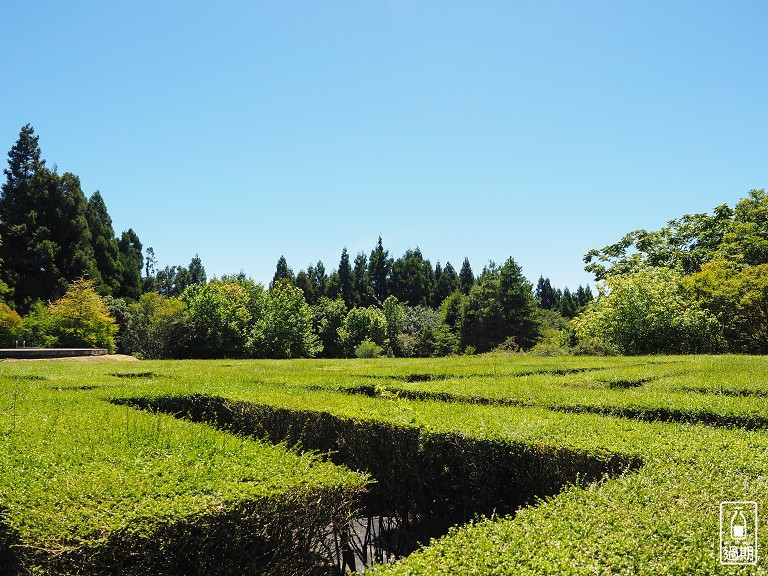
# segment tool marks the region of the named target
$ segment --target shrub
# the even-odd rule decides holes
[[[587,308],[573,323],[578,340],[591,342],[590,346],[605,349],[614,349],[623,354],[633,355],[655,353],[691,353],[712,351],[716,346],[718,329],[717,322],[710,313],[703,309],[683,287],[681,275],[673,270],[651,268],[630,274],[611,276],[601,288],[602,296],[589,304]]]
[[[15,346],[16,336],[16,331],[21,322],[21,317],[5,303],[0,302],[0,347],[11,347]]]
[[[349,311],[339,332],[340,341],[345,354],[350,357],[354,356],[356,347],[366,339],[370,340],[383,348],[386,343],[387,320],[383,312],[374,306],[366,308],[354,308]]]
[[[377,358],[383,356],[383,348],[371,340],[366,339],[355,348],[355,357],[360,358]]]

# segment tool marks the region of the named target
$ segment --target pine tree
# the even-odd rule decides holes
[[[38,143],[39,137],[34,135],[34,129],[28,124],[21,129],[18,139],[8,154],[8,168],[3,170],[6,180],[0,191],[0,235],[3,241],[0,245],[0,258],[3,262],[0,279],[7,287],[15,307],[25,311],[38,294],[42,292],[41,285],[45,270],[39,267],[45,260],[37,250],[39,242],[47,240],[47,230],[40,230],[37,220],[37,212],[30,212],[34,205],[32,200],[41,184],[38,174],[45,166]]]
[[[544,278],[540,275],[535,292],[535,298],[540,308],[554,310],[559,308],[559,299],[557,293],[551,285],[549,278]]]
[[[142,291],[142,272],[144,261],[142,253],[142,245],[138,236],[132,228],[123,232],[118,243],[119,253],[119,260],[121,264],[123,272],[123,276],[119,292],[117,296],[122,297],[136,301],[140,298]]]
[[[459,273],[459,282],[461,291],[466,295],[468,295],[471,288],[475,281],[474,275],[471,267],[468,258],[465,258]]]
[[[0,237],[4,238],[0,250],[0,258],[4,264],[0,281],[4,281],[12,291],[14,306],[25,312],[35,300],[54,300],[64,295],[69,282],[81,276],[88,276],[98,281],[100,277],[92,245],[87,216],[87,202],[81,188],[79,179],[71,173],[60,174],[46,168],[33,128],[27,124],[22,129],[18,140],[9,153],[9,168],[3,171],[6,177],[0,196]]]
[[[103,295],[111,295],[119,292],[122,275],[122,271],[119,260],[119,248],[110,217],[100,192],[96,190],[88,201],[86,216],[91,235],[91,242],[93,249],[100,280],[96,285],[98,292]],[[96,282],[96,278],[91,278]]]
[[[441,306],[442,302],[455,291],[459,290],[459,278],[450,262],[447,262],[440,275],[436,280],[435,288],[433,293],[432,302],[433,307],[437,308]]]
[[[204,285],[207,280],[206,273],[201,260],[198,254],[195,254],[189,265],[188,272],[188,279],[189,285],[195,284]]]
[[[276,267],[276,271],[273,277],[271,285],[273,285],[281,280],[287,280],[293,283],[294,281],[294,275],[292,269],[290,269],[285,258],[282,254],[277,263]]]
[[[390,282],[393,263],[388,252],[383,249],[382,240],[379,236],[376,248],[370,254],[368,265],[368,275],[373,297],[378,303],[382,303],[390,293]]]
[[[354,263],[354,279],[356,292],[355,305],[367,305],[369,302],[369,288],[368,263],[367,257],[363,252],[359,252],[356,256]]]
[[[320,298],[326,294],[328,278],[324,264],[319,259],[313,268],[311,265],[308,271],[309,279],[312,286],[313,297],[312,304],[315,304]]]
[[[353,308],[357,301],[354,272],[351,266],[348,252],[346,246],[342,250],[338,271],[341,296],[345,304],[348,309]]]

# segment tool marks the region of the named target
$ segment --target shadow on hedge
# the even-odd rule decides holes
[[[589,483],[639,467],[640,460],[617,455],[599,457],[581,452],[510,442],[472,439],[456,434],[430,434],[416,427],[402,427],[378,421],[344,419],[324,412],[291,410],[203,395],[122,399],[115,402],[209,424],[224,430],[321,453],[334,463],[371,474],[375,480],[364,497],[362,514],[324,550],[340,572],[405,556],[433,538],[445,534],[451,526],[467,522],[479,516],[510,515],[522,506],[557,493],[566,485]]]

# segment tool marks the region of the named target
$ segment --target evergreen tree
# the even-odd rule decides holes
[[[353,270],[351,266],[348,252],[345,245],[342,252],[338,270],[341,296],[348,309],[353,308],[357,301],[356,295],[355,278]]]
[[[0,192],[0,235],[3,241],[0,245],[0,258],[3,262],[0,279],[7,287],[16,308],[24,311],[43,293],[46,274],[53,256],[44,243],[50,241],[47,230],[41,230],[42,222],[38,222],[35,197],[39,195],[41,186],[45,184],[39,176],[45,165],[33,128],[28,123],[21,130],[17,141],[8,153],[8,168],[3,170],[6,180]]]
[[[557,293],[551,285],[549,278],[544,278],[540,275],[535,292],[535,298],[540,308],[545,309],[554,310],[559,308],[559,299]]]
[[[156,285],[156,269],[157,261],[152,247],[148,247],[146,251],[145,260],[145,272],[143,280],[143,293],[149,293],[157,290]]]
[[[560,300],[560,313],[565,318],[572,318],[576,316],[578,307],[578,303],[568,288],[566,286],[563,290],[562,296]]]
[[[383,249],[382,240],[379,236],[376,248],[370,254],[368,266],[368,275],[373,297],[378,303],[382,303],[390,293],[390,283],[393,263],[388,252]]]
[[[584,289],[580,284],[575,294],[575,296],[578,308],[581,309],[594,299],[589,284]]]
[[[309,277],[308,273],[302,270],[296,275],[295,282],[295,286],[301,290],[306,302],[311,304],[314,300],[314,293],[312,284]],[[314,274],[314,271],[310,265],[310,269]]]
[[[190,263],[188,270],[188,280],[189,284],[198,284],[203,285],[206,283],[207,279],[205,270],[201,260],[198,254],[195,254]]]
[[[100,278],[100,282],[96,286],[98,291],[103,295],[118,294],[122,277],[122,270],[120,266],[118,241],[115,235],[112,222],[100,192],[97,190],[88,201],[86,216],[91,235],[91,241]]]
[[[294,276],[293,271],[289,268],[285,257],[281,255],[277,263],[276,267],[276,271],[273,277],[271,285],[273,285],[277,282],[281,280],[287,280],[292,283],[294,282]]]
[[[64,294],[69,282],[81,276],[89,276],[98,282],[99,274],[93,250],[87,216],[87,203],[78,178],[69,172],[61,175],[46,168],[32,126],[26,125],[22,129],[18,140],[9,153],[8,169],[4,170],[6,177],[0,196],[0,236],[4,239],[0,249],[0,260],[4,261],[2,279],[12,291],[14,306],[25,311],[36,300],[55,300]]]
[[[144,261],[142,253],[142,245],[138,236],[132,228],[123,232],[118,243],[119,253],[119,259],[123,272],[123,276],[118,296],[126,298],[137,302],[142,292],[142,272]]]
[[[309,278],[312,288],[313,298],[311,303],[313,304],[317,302],[319,298],[326,294],[328,278],[323,262],[319,260],[314,267],[309,266],[308,271]]]
[[[470,291],[464,305],[461,333],[463,344],[475,347],[478,352],[485,352],[500,344],[509,338],[513,338],[516,344],[524,349],[530,348],[540,338],[540,327],[537,321],[536,304],[532,292],[532,285],[524,278],[521,267],[510,257],[500,268],[492,263],[486,268]]]
[[[468,295],[471,288],[475,281],[474,275],[471,267],[468,258],[465,258],[459,273],[459,282],[460,288],[463,294]]]
[[[459,278],[450,262],[447,262],[440,275],[435,274],[436,278],[436,282],[432,298],[432,304],[434,308],[439,308],[444,300],[453,293],[459,289]]]
[[[424,259],[418,246],[415,250],[406,250],[405,254],[393,263],[391,278],[391,291],[399,300],[404,301],[413,306],[429,304],[430,298],[434,283],[434,274],[430,262]]]
[[[356,256],[354,263],[354,277],[356,292],[356,305],[364,305],[368,303],[369,299],[369,288],[368,263],[367,258],[363,252],[359,252]]]

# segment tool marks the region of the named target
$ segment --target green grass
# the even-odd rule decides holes
[[[360,463],[373,466],[362,454],[378,436],[377,449],[412,446],[401,458],[421,457],[424,463],[388,462],[405,485],[410,464],[420,474],[426,463],[459,468],[462,457],[477,474],[524,461],[529,468],[511,472],[508,480],[536,495],[536,484],[549,487],[512,516],[482,519],[462,525],[396,564],[376,568],[376,574],[766,574],[763,560],[754,568],[721,567],[718,557],[718,503],[727,500],[757,500],[761,517],[768,488],[768,358],[744,357],[547,358],[488,356],[430,360],[140,362],[120,364],[90,364],[58,362],[0,363],[0,517],[13,536],[12,548],[31,572],[52,565],[65,574],[75,560],[92,554],[107,562],[111,554],[136,553],[136,545],[178,534],[168,527],[187,525],[182,534],[190,541],[201,538],[198,527],[228,509],[227,525],[248,524],[248,502],[259,511],[274,511],[285,501],[296,501],[295,513],[316,494],[357,493],[365,483],[364,475],[244,435],[246,423],[259,432],[257,416],[285,425],[289,438],[332,449],[331,458],[357,456]],[[214,427],[110,402],[138,397],[150,403],[170,399],[207,399],[223,419]],[[768,549],[765,529],[759,537],[760,555]],[[445,470],[444,481],[460,478],[458,470]],[[382,481],[395,490],[398,476]],[[236,424],[237,436],[221,429]],[[609,471],[601,480],[589,471]],[[558,490],[550,490],[570,478],[573,482]]]

